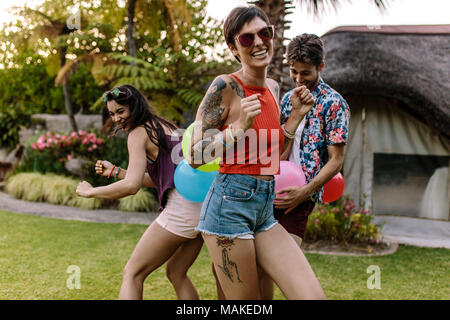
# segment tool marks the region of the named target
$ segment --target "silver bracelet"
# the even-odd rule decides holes
[[[285,124],[281,125],[281,127],[283,131],[284,136],[288,138],[289,139],[294,139],[295,137],[295,132],[293,133],[288,132],[285,128]]]

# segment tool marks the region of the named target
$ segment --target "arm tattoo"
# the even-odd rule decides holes
[[[222,265],[217,265],[231,281],[231,282],[235,282],[234,281],[233,269],[236,273],[236,276],[239,283],[243,283],[242,282],[241,278],[240,280],[237,264],[230,259],[229,255],[229,251],[231,251],[231,246],[235,245],[234,244],[234,240],[226,237],[217,237],[217,245],[222,248]]]
[[[230,86],[236,93],[241,99],[245,98],[245,94],[243,90],[240,85],[238,85],[234,80],[230,82],[229,81]]]
[[[222,92],[226,86],[226,82],[220,78],[216,78],[212,84],[211,83],[211,88],[208,93],[201,105],[200,108],[202,108],[202,132],[212,128],[220,128],[223,124],[222,115],[224,111],[224,107],[221,106],[222,100]]]
[[[222,119],[225,109],[222,103],[222,94],[227,85],[225,81],[218,76],[213,82],[200,106],[202,117],[201,127],[202,137],[200,141],[194,141],[193,147],[191,150],[191,160],[195,160],[195,154],[198,154],[202,156],[202,161],[206,162],[202,155],[207,152],[215,156],[215,147],[217,143],[216,139],[210,133],[204,134],[210,129],[218,129],[224,125],[224,119]]]

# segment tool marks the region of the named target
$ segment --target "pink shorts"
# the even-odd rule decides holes
[[[192,239],[196,238],[199,233],[200,232],[195,230],[199,221],[202,204],[201,202],[192,202],[185,199],[179,194],[175,188],[169,191],[168,195],[168,199],[165,207],[156,220],[161,227],[172,233],[182,237]]]

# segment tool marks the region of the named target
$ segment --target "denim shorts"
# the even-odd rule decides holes
[[[261,231],[266,231],[278,223],[273,214],[273,201],[275,197],[275,180],[268,181],[255,178],[249,175],[233,174],[226,174],[218,173],[203,203],[199,223],[196,230],[209,234],[231,238],[254,239],[254,235]]]

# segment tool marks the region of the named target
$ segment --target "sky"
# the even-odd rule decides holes
[[[297,35],[303,33],[313,33],[320,36],[332,29],[338,26],[351,25],[375,26],[384,25],[397,25],[450,24],[450,0],[387,0],[388,6],[386,13],[381,13],[371,0],[349,0],[340,2],[342,3],[335,13],[332,9],[329,10],[319,18],[314,18],[312,14],[302,9],[298,6],[293,10],[293,14],[288,16],[287,19],[292,21],[290,30],[286,32],[285,37],[291,39]],[[207,10],[210,16],[219,19],[224,19],[233,7],[244,4],[245,5],[247,1],[239,0],[209,0]]]
[[[319,18],[315,18],[309,13],[298,6],[294,9],[294,13],[287,18],[292,21],[290,30],[288,30],[285,36],[290,39],[303,32],[314,33],[320,36],[337,26],[350,25],[367,25],[376,26],[380,25],[423,24],[450,24],[450,0],[386,0],[388,3],[388,9],[386,13],[382,13],[372,4],[373,0],[343,0],[337,12],[330,9]],[[245,0],[208,0],[207,12],[211,16],[218,19],[224,19],[234,6],[247,4]],[[0,1],[0,23],[11,20],[12,16],[7,10],[10,6],[22,6],[26,3],[31,6],[42,0],[9,0],[7,1]]]

